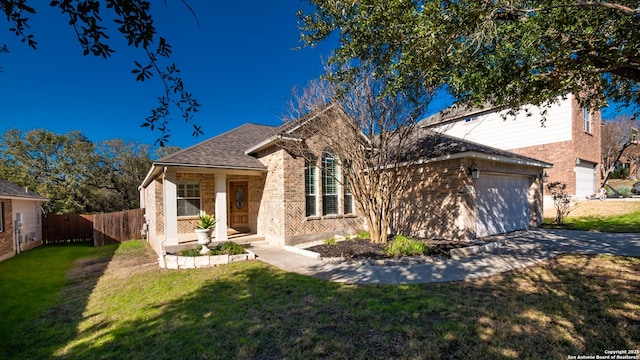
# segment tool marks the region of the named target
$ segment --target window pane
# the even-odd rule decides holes
[[[200,210],[200,199],[178,199],[178,207],[177,211],[179,216],[191,216],[198,215]]]
[[[316,196],[314,195],[307,195],[306,198],[306,216],[315,216],[316,214]]]
[[[324,153],[322,159],[322,168],[323,166],[322,178],[323,194],[329,194],[333,195],[338,193],[338,186],[337,181],[335,177],[337,174],[337,165],[333,154],[328,153]]]
[[[317,214],[316,211],[316,168],[312,162],[306,161],[305,164],[305,179],[306,211],[306,216],[313,216]]]
[[[324,195],[323,198],[323,214],[326,215],[334,214],[338,214],[338,196],[336,195]]]
[[[349,214],[353,213],[353,202],[352,195],[348,194],[345,194],[344,199],[344,214]]]

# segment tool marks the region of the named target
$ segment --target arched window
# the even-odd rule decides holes
[[[339,214],[338,199],[338,183],[337,179],[338,173],[338,167],[336,157],[330,152],[324,152],[322,155],[322,191],[323,215]]]

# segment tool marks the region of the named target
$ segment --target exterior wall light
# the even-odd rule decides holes
[[[476,180],[478,179],[480,174],[480,170],[478,168],[476,163],[473,163],[469,168],[468,170],[471,175],[472,179]]]
[[[546,171],[541,175],[541,179],[543,183],[547,183],[549,180],[549,176],[546,172]]]

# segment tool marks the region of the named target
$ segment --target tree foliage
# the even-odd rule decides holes
[[[164,93],[158,97],[158,104],[141,125],[159,131],[160,136],[155,143],[163,147],[169,139],[169,122],[172,118],[172,111],[177,110],[185,121],[192,125],[194,137],[203,134],[201,127],[193,119],[200,105],[191,93],[187,91],[175,63],[168,61],[173,49],[165,38],[157,33],[151,13],[151,3],[143,0],[55,0],[50,2],[49,6],[58,8],[68,19],[68,25],[72,26],[84,55],[91,55],[108,58],[116,51],[108,43],[109,33],[103,18],[106,12],[111,12],[119,34],[127,40],[128,45],[142,50],[145,60],[134,61],[134,67],[131,71],[137,81],[150,80],[155,74],[159,77],[164,87]],[[14,0],[0,0],[0,12],[4,14],[9,25],[9,30],[29,47],[35,50],[37,46],[36,38],[29,30],[30,16],[36,13],[36,7],[46,6],[44,1]],[[0,44],[3,52],[8,52],[10,48],[5,44]],[[191,10],[185,0],[182,3]]]
[[[77,130],[66,134],[56,134],[42,129],[25,132],[12,129],[3,134],[0,146],[0,178],[8,180],[16,184],[33,190],[50,199],[42,205],[47,213],[88,213],[118,211],[138,207],[139,198],[137,187],[142,181],[151,163],[147,146],[128,144],[120,140],[108,140],[96,146]]]
[[[385,79],[375,76],[374,68],[361,67],[358,71],[351,71],[350,82],[319,80],[312,81],[303,91],[295,95],[291,103],[289,121],[297,121],[313,117],[313,121],[306,121],[297,134],[302,141],[283,140],[281,145],[295,154],[304,156],[314,164],[318,155],[309,150],[311,144],[307,139],[314,139],[318,142],[315,147],[327,149],[335,156],[342,172],[338,174],[329,174],[351,192],[359,213],[365,217],[371,241],[385,243],[390,229],[391,216],[398,205],[398,198],[412,176],[412,163],[418,160],[419,154],[413,152],[416,143],[415,132],[417,122],[421,119],[433,93],[420,88],[415,91],[405,91],[392,94],[387,91]],[[327,73],[332,74],[335,70],[328,67]]]
[[[497,106],[517,108],[525,104],[548,105],[556,96],[570,92],[576,94],[582,105],[599,108],[609,99],[639,108],[640,102],[639,90],[640,74],[640,8],[637,1],[621,0],[615,2],[562,0],[536,1],[477,0],[469,1],[363,0],[355,2],[348,0],[308,0],[316,9],[311,13],[299,13],[303,44],[313,46],[337,33],[339,45],[332,60],[342,62],[355,59],[373,64],[392,81],[392,89],[420,86],[445,86],[455,96],[468,104],[477,105],[490,102]]]

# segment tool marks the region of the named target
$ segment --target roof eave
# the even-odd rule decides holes
[[[497,161],[505,163],[537,167],[548,168],[552,168],[553,164],[532,159],[516,158],[500,155],[490,154],[474,151],[465,151],[453,154],[443,155],[438,157],[421,160],[418,163],[425,163],[439,161],[469,157],[485,160],[493,161]]]

